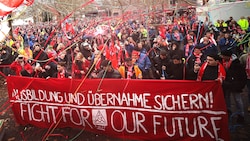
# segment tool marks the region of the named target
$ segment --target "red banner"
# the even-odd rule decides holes
[[[29,78],[10,76],[7,80],[10,101],[13,105],[13,111],[17,122],[23,125],[30,124],[44,128],[49,128],[53,124],[59,127],[70,127],[79,128],[105,135],[122,138],[140,140],[207,140],[229,140],[228,123],[225,104],[221,86],[218,82],[211,81],[207,82],[185,81],[170,81],[148,80],[138,80],[88,79],[84,81],[80,80],[66,79],[45,79]]]

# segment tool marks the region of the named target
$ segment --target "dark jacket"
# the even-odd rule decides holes
[[[196,57],[192,54],[186,61],[187,61],[187,63],[185,67],[185,74],[186,72],[185,76],[186,74],[185,78],[188,80],[196,80],[197,78],[197,73],[194,72],[194,66],[196,61]],[[198,64],[201,66],[204,61],[206,60],[206,56],[202,55],[200,58],[201,60],[201,64]]]
[[[11,52],[10,52],[7,50],[5,50],[5,53],[2,53],[0,59],[1,64],[4,65],[8,65],[12,63],[12,59]]]
[[[244,67],[241,65],[239,59],[236,59],[232,61],[231,65],[226,71],[226,77],[223,83],[223,89],[226,90],[230,90],[232,92],[242,92],[242,89],[245,87],[247,78]]]
[[[40,72],[36,72],[35,77],[43,78],[52,77],[56,78],[57,77],[56,72],[57,74],[57,64],[56,63],[52,61],[53,62],[50,62],[42,68],[46,69],[45,70],[45,72],[41,71]]]
[[[161,59],[160,56],[156,56],[153,61],[153,69],[155,77],[155,78],[160,79],[161,76],[163,72],[162,73],[163,69],[162,71],[162,66],[168,66],[168,65],[170,61],[170,59],[169,58]],[[156,73],[156,71],[159,71],[159,74]],[[166,73],[165,76],[166,78]]]
[[[38,59],[38,61],[43,68],[44,66],[47,62],[44,62],[44,60],[48,60],[48,56],[44,51],[40,50],[41,51],[37,51],[33,52],[33,60],[34,58],[36,62]]]
[[[170,63],[168,67],[167,65],[167,72],[169,76],[169,79],[180,80],[184,79],[183,78],[183,70],[184,64],[180,63],[182,64],[176,64]]]
[[[97,78],[104,78],[102,77],[107,78],[121,78],[121,75],[119,71],[118,70],[114,70],[114,68],[111,72],[105,71],[107,70],[102,70],[98,73]]]

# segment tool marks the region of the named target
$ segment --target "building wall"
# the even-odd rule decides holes
[[[205,16],[209,16],[208,17],[212,23],[215,23],[218,19],[223,20],[228,20],[231,15],[235,20],[239,20],[241,16],[245,16],[246,17],[250,16],[250,1],[237,1],[239,2],[234,2],[218,3],[212,4],[204,7],[200,7],[196,9],[203,10],[203,14],[200,14],[199,18],[200,20],[204,19]]]

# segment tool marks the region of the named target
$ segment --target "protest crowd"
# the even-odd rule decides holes
[[[233,19],[239,17],[230,17],[226,20],[222,19],[218,19],[214,24],[207,19],[203,21],[198,20],[194,10],[191,9],[177,16],[170,16],[166,14],[156,15],[134,19],[125,15],[119,20],[104,18],[99,20],[87,19],[65,23],[51,22],[26,25],[15,27],[13,31],[13,36],[8,36],[5,41],[1,43],[0,62],[2,76],[12,75],[50,79],[48,78],[94,79],[98,78],[135,79],[183,80],[195,80],[199,81],[210,80],[214,80],[219,81],[222,85],[229,114],[231,111],[230,95],[236,102],[239,113],[238,122],[244,122],[244,112],[241,92],[246,85],[249,90],[249,104],[248,111],[250,111],[250,33],[249,22],[250,24],[250,17],[242,17],[238,20]]]

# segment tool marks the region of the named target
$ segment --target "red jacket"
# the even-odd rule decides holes
[[[78,79],[84,78],[87,73],[89,65],[89,62],[87,61],[83,62],[81,65],[81,70],[79,67],[74,61],[72,65],[73,78],[80,78]],[[84,74],[81,74],[81,71],[84,71]]]
[[[31,74],[33,72],[33,68],[29,63],[25,62],[23,68],[21,65],[18,61],[14,61],[10,66],[11,69],[15,71],[15,73],[17,76],[21,76],[21,72],[22,70],[26,70],[27,72]]]

